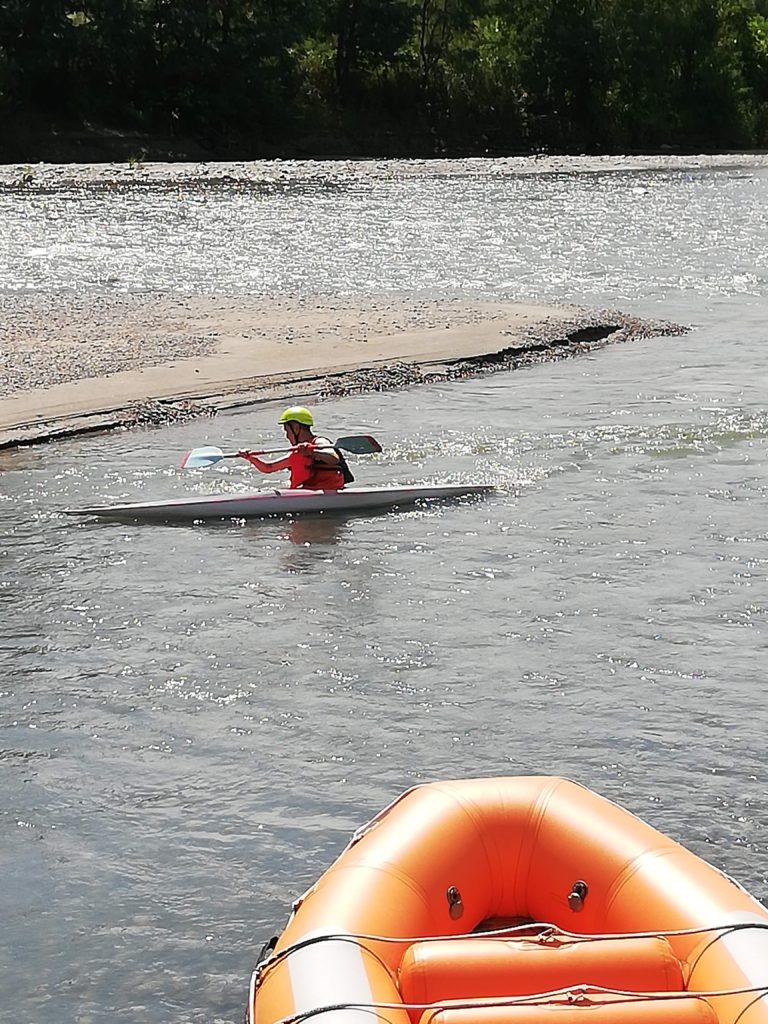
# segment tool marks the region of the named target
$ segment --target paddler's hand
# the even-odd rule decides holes
[[[301,454],[308,463],[312,463],[314,459],[315,446],[313,442],[301,442],[295,446],[296,450]]]

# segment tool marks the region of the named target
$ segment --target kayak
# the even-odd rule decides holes
[[[442,501],[491,493],[495,488],[489,485],[469,485],[422,485],[399,487],[368,487],[346,488],[336,491],[319,491],[295,489],[282,489],[243,494],[225,494],[172,500],[63,509],[64,514],[128,520],[171,522],[255,518],[276,515],[392,509],[427,502]]]
[[[267,943],[251,979],[247,1011],[249,1024],[668,1024],[768,1024],[768,910],[726,875],[617,805],[572,782],[559,778],[530,776],[435,782],[410,789],[354,834],[344,852],[294,905],[283,934]]]

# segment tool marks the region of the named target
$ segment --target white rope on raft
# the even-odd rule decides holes
[[[433,1011],[512,1007],[519,1005],[547,1005],[559,998],[578,1005],[589,1001],[589,995],[616,996],[632,1002],[647,1000],[705,999],[761,993],[768,993],[768,984],[743,988],[692,992],[682,991],[638,992],[588,985],[580,985],[527,995],[496,998],[489,997],[470,1000],[448,1000],[444,1002],[420,1003],[400,1003],[382,1002],[360,1003],[356,1002],[333,1004],[312,1008],[277,1020],[274,1024],[298,1024],[320,1014],[346,1010],[375,1011],[384,1010],[402,1010]]]
[[[362,933],[332,933],[312,936],[294,943],[272,954],[255,968],[259,984],[264,975],[293,953],[319,942],[332,941],[345,941],[359,946],[375,956],[377,955],[363,943],[389,943],[410,945],[421,942],[451,941],[455,939],[477,939],[517,937],[539,942],[558,937],[562,937],[587,942],[599,940],[615,940],[666,937],[681,937],[716,932],[729,933],[749,929],[768,930],[768,922],[732,922],[723,924],[693,928],[626,933],[603,933],[587,934],[570,932],[550,923],[532,923],[489,931],[430,936],[404,937],[385,936]],[[535,935],[529,934],[533,929],[540,929]]]

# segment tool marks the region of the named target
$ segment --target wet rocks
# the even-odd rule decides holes
[[[149,400],[132,403],[127,407],[122,425],[128,428],[139,426],[160,426],[165,424],[186,422],[204,416],[214,416],[216,410],[190,401],[171,401]]]
[[[568,323],[542,323],[525,333],[510,338],[510,345],[498,351],[468,358],[461,358],[435,366],[399,362],[374,368],[333,375],[321,392],[321,397],[337,397],[349,394],[391,390],[444,380],[464,379],[502,370],[513,370],[537,363],[562,359],[590,352],[609,344],[660,336],[675,336],[688,332],[688,327],[661,320],[645,320],[613,311],[584,311],[583,315]]]
[[[337,375],[330,377],[327,384],[321,391],[321,398],[336,397],[354,393],[379,392],[402,388],[424,383],[430,374],[415,363],[398,362],[374,368],[366,368]],[[432,380],[437,376],[432,373]]]

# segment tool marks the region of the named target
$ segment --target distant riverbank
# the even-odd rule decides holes
[[[360,181],[367,185],[376,180],[389,182],[394,178],[434,178],[448,175],[452,178],[487,176],[519,175],[619,173],[629,171],[673,171],[768,168],[768,152],[732,152],[713,155],[704,153],[683,155],[674,154],[574,155],[569,154],[501,157],[491,160],[479,156],[457,160],[440,157],[402,160],[376,159],[283,159],[211,161],[191,154],[184,158],[153,160],[125,154],[108,162],[91,162],[84,157],[82,161],[0,163],[0,189],[33,191],[82,186],[111,188],[122,185],[186,186],[201,188],[221,186],[250,188],[283,185],[289,182],[314,184],[327,182],[335,186],[348,186],[351,182]]]

